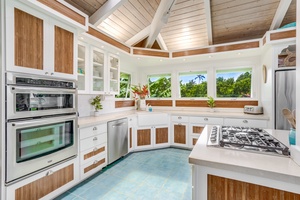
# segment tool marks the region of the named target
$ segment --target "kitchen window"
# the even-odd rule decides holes
[[[150,95],[151,98],[170,98],[171,96],[171,74],[159,74],[155,75],[148,75],[147,80],[148,78],[148,82]]]
[[[180,93],[180,97],[207,97],[207,72],[205,71],[201,71],[203,72],[187,72],[179,73],[179,79]]]
[[[252,68],[239,68],[235,69],[221,70],[216,70],[216,96],[219,98],[251,98],[251,90]]]
[[[131,80],[131,74],[126,73],[122,72],[120,72],[120,94],[115,96],[117,98],[130,98],[130,94]]]

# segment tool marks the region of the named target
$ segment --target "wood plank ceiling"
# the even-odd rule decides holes
[[[157,28],[158,35],[153,34],[157,38],[152,47],[171,51],[175,51],[185,49],[197,48],[211,44],[218,44],[261,38],[269,30],[277,10],[281,1],[289,1],[287,0],[174,0],[174,3],[166,8],[162,8],[166,0],[64,0],[91,17],[97,10],[113,1],[118,2],[117,6],[105,19],[101,20],[97,28],[121,42],[130,46],[145,47],[148,39],[152,36],[153,29]],[[282,21],[281,26],[291,23],[296,21],[296,0],[292,1]],[[155,18],[160,16],[160,21]],[[163,26],[161,26],[160,22],[164,22]]]

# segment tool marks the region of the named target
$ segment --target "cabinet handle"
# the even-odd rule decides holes
[[[46,176],[52,175],[53,173],[52,169],[51,171],[50,169],[46,174]]]
[[[51,75],[54,75],[54,73],[51,73]]]
[[[93,150],[94,152],[98,150],[98,148],[96,146]]]
[[[94,127],[93,130],[97,130],[97,127]]]
[[[50,73],[46,72],[45,71],[45,75],[48,75]]]
[[[94,136],[93,141],[97,141],[98,139],[99,138],[95,137]]]
[[[97,164],[98,162],[98,160],[95,160],[93,164]]]
[[[204,121],[208,121],[208,118],[204,118]]]
[[[248,123],[248,121],[247,120],[243,120],[243,123]]]
[[[181,115],[180,117],[179,115],[178,119],[182,119]]]

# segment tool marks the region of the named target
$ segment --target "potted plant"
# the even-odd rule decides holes
[[[146,108],[146,103],[145,99],[147,95],[148,97],[149,92],[148,87],[148,85],[143,85],[142,88],[139,84],[138,86],[133,85],[131,88],[132,92],[134,95],[135,101],[136,99],[137,110],[145,110]]]
[[[208,103],[208,107],[210,107],[210,111],[213,112],[214,112],[215,102],[214,98],[210,96],[208,98],[207,105]]]
[[[101,102],[101,98],[99,94],[98,96],[94,97],[91,102],[91,105],[94,106],[95,110],[94,114],[95,116],[99,116],[99,110],[103,109],[102,106]]]

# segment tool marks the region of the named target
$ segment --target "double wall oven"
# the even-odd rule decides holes
[[[6,155],[6,184],[9,184],[31,175],[59,163],[75,157],[77,153],[78,146],[77,141],[77,98],[76,81],[62,80],[45,77],[39,77],[25,74],[13,73],[7,72],[6,77]]]

